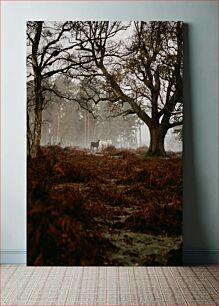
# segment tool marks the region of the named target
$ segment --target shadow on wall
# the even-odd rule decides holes
[[[184,97],[183,96],[184,104],[184,120],[183,135],[184,139],[183,158],[184,165],[183,168],[184,187],[183,200],[183,226],[184,254],[183,258],[185,264],[194,263],[194,254],[191,254],[192,250],[197,249],[197,237],[199,241],[205,241],[207,238],[207,234],[201,221],[201,202],[199,190],[199,183],[196,159],[197,150],[195,147],[194,134],[194,121],[193,116],[195,109],[193,101],[191,73],[190,56],[190,48],[189,25],[184,23]],[[197,264],[202,259],[197,259]],[[193,261],[191,263],[190,254]]]

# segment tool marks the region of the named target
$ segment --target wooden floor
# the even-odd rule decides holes
[[[124,306],[161,305],[218,305],[218,266],[170,267],[27,267],[23,265],[1,265],[1,301],[0,305],[40,305],[44,306],[49,305],[70,305],[75,306],[94,305],[113,306],[120,305]]]

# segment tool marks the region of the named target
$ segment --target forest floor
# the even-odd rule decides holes
[[[147,158],[144,150],[126,150],[111,148],[100,153],[87,150],[80,150],[76,148],[42,147],[39,156],[32,160],[28,160],[27,193],[27,248],[28,252],[27,261],[28,265],[52,265],[135,266],[158,265],[174,265],[181,264],[182,248],[182,157],[177,153],[168,158]]]

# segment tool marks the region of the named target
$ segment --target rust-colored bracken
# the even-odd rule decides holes
[[[27,161],[27,247],[28,251],[27,260],[28,265],[73,265],[127,265],[127,261],[116,260],[116,254],[122,252],[131,259],[128,264],[139,265],[166,264],[170,265],[180,263],[179,255],[181,251],[181,245],[169,249],[157,256],[158,251],[142,254],[136,250],[133,256],[133,251],[128,251],[131,245],[134,249],[139,234],[142,239],[163,239],[176,239],[182,236],[182,160],[180,156],[172,154],[171,158],[148,158],[143,150],[124,150],[112,148],[101,153],[71,148],[64,149],[57,147],[42,147],[38,157]],[[147,250],[147,242],[144,249]]]

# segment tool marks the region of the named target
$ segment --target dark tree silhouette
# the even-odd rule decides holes
[[[150,146],[148,151],[148,155],[155,156],[165,156],[164,141],[166,134],[169,129],[182,124],[182,75],[183,53],[182,22],[136,22],[129,25],[118,22],[81,22],[76,37],[79,43],[81,52],[84,52],[84,57],[82,55],[81,67],[90,75],[92,73],[100,76],[105,80],[106,98],[113,103],[121,105],[121,111],[125,103],[130,108],[120,112],[122,114],[136,114],[148,127],[150,131]],[[121,32],[125,32],[129,28],[133,28],[133,34],[131,38],[125,42],[121,42]],[[89,61],[89,66],[83,63],[83,58],[93,59],[93,66]]]
[[[30,127],[29,122],[27,122],[27,143],[29,148],[28,153],[32,158],[36,157],[40,145],[42,124],[42,113],[45,106],[45,91],[49,90],[56,94],[59,94],[51,87],[42,86],[46,79],[52,79],[55,75],[67,73],[71,69],[76,68],[78,65],[74,58],[74,49],[77,45],[73,38],[72,29],[75,27],[76,23],[68,22],[45,23],[41,21],[27,22],[27,65],[28,79],[34,79],[34,125],[32,130]],[[29,118],[29,114],[27,114],[27,121]]]

